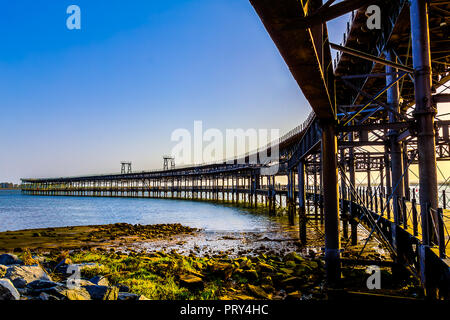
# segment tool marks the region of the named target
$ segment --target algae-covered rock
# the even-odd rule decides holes
[[[242,259],[239,263],[239,268],[246,270],[251,269],[252,269],[252,264],[250,260],[246,258],[244,259]]]
[[[301,263],[301,262],[305,261],[305,259],[295,252],[290,252],[284,257],[285,259],[285,261],[293,261]]]
[[[299,290],[288,293],[286,299],[293,299],[297,300],[302,298],[302,294]]]
[[[271,299],[271,295],[267,294],[261,287],[257,286],[256,286],[249,284],[248,287],[249,291],[255,295],[256,296],[260,298],[267,299]]]
[[[296,287],[303,283],[303,280],[301,278],[293,276],[285,279],[281,281],[281,285],[285,287],[292,286]]]
[[[250,280],[256,280],[260,277],[259,276],[256,270],[252,269],[248,270],[244,270],[243,272],[243,276]]]
[[[60,287],[55,290],[58,294],[66,299],[71,300],[91,300],[91,296],[88,291],[84,288],[80,287],[81,288],[76,288],[70,289],[62,287]]]
[[[287,268],[295,268],[296,266],[296,262],[294,260],[290,260],[286,262],[285,265]]]
[[[274,292],[275,290],[275,289],[272,285],[268,284],[264,284],[260,286],[262,287],[261,288],[265,291],[271,293],[269,292]]]
[[[318,269],[319,266],[317,262],[315,261],[310,260],[306,260],[302,262],[302,265],[306,267],[307,269],[311,271],[317,269]]]
[[[199,277],[191,274],[186,274],[184,275],[180,275],[180,285],[181,285],[188,288],[197,289],[203,288],[204,286],[203,280]]]
[[[237,300],[254,300],[256,299],[252,297],[244,294],[237,294],[232,297],[232,300],[236,299]]]
[[[211,270],[212,272],[220,277],[225,280],[229,278],[232,275],[234,268],[232,264],[224,262],[217,262],[213,264],[212,263]]]
[[[258,264],[259,269],[263,272],[274,272],[275,270],[276,269],[272,266],[268,264],[261,262],[259,263]]]
[[[261,283],[264,284],[272,286],[273,285],[273,281],[271,276],[266,276],[262,278]]]
[[[280,268],[280,272],[281,271],[285,273],[290,275],[294,273],[294,270],[292,269],[284,268]]]
[[[295,273],[296,275],[304,273],[304,272],[309,270],[309,268],[307,268],[305,264],[302,263],[302,264],[297,265],[295,268]]]

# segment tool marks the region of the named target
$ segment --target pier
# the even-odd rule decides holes
[[[258,156],[263,152],[270,155],[273,145],[231,160],[207,164],[178,167],[166,164],[163,170],[132,172],[128,169],[116,174],[35,179],[22,178],[22,192],[31,195],[163,198],[194,200],[208,200],[264,208],[271,213],[284,206],[291,221],[298,220],[300,242],[307,244],[306,223],[312,220],[325,225],[325,257],[327,280],[330,286],[339,286],[343,238],[356,245],[358,225],[362,225],[387,248],[396,263],[401,264],[420,279],[426,295],[431,298],[450,298],[449,222],[448,195],[441,187],[446,185],[450,174],[439,170],[438,163],[450,160],[450,121],[438,119],[439,104],[450,102],[450,94],[443,92],[450,79],[449,2],[441,0],[414,0],[366,1],[348,0],[335,4],[331,1],[263,0],[250,1],[313,110],[306,121],[275,142],[281,156],[272,163],[266,163]],[[352,14],[341,44],[330,43],[325,22],[347,13]],[[366,10],[371,3],[381,7],[381,29],[368,30]],[[417,167],[418,185],[410,183],[413,166]],[[266,169],[274,165],[279,168],[275,175],[266,175]],[[338,52],[336,58],[332,58],[332,49]]]

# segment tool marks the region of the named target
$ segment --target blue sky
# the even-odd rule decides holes
[[[202,120],[204,129],[211,128],[279,128],[282,134],[300,124],[310,112],[309,106],[248,0],[154,0],[150,1],[124,0],[46,0],[34,1],[17,0],[3,3],[0,23],[0,127],[2,131],[0,138],[0,181],[18,182],[21,177],[61,176],[113,172],[120,170],[120,160],[132,160],[135,171],[162,167],[162,154],[169,153],[174,143],[170,141],[171,132],[179,127],[192,130],[194,120]],[[81,7],[82,30],[67,30],[66,25],[66,9],[71,3]],[[332,42],[340,42],[347,18],[343,17],[330,24]]]

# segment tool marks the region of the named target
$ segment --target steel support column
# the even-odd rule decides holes
[[[339,200],[338,179],[337,156],[337,136],[336,138],[334,123],[330,121],[321,121],[322,133],[322,143],[321,150],[322,170],[321,170],[323,185],[323,199],[325,227],[325,257],[327,281],[331,285],[335,285],[340,278],[340,260],[339,213]]]
[[[299,235],[301,244],[306,245],[307,240],[306,231],[306,210],[305,187],[305,165],[303,161],[300,161],[297,168],[298,172],[298,190],[299,212]]]
[[[349,171],[350,189],[354,188],[350,193],[350,216],[354,218],[350,221],[351,231],[351,244],[356,246],[357,242],[357,222],[355,221],[356,213],[356,209],[353,203],[357,202],[356,192],[357,194],[356,183],[355,168],[354,153],[354,149],[352,146],[349,150]],[[354,133],[349,131],[348,136],[348,140],[353,142],[354,138]]]
[[[398,203],[398,199],[400,199],[404,196],[403,187],[404,185],[402,177],[403,171],[403,152],[401,143],[397,141],[398,134],[398,130],[392,129],[388,132],[390,146],[392,182],[392,188],[394,195],[393,199],[394,221],[399,226],[404,218],[399,216],[401,212]],[[391,109],[399,113],[400,112],[399,103],[399,88],[398,81],[387,90],[387,102]],[[394,81],[397,75],[393,74],[398,70],[390,66],[386,66],[386,84],[388,85]],[[389,122],[393,123],[398,121],[397,116],[394,112],[388,112]],[[391,52],[391,50],[386,50],[385,55],[387,60],[395,59],[395,57]]]
[[[415,100],[416,104],[414,114],[417,123],[418,133],[418,148],[420,199],[422,230],[422,238],[423,248],[421,256],[421,276],[425,289],[425,293],[429,296],[433,295],[435,284],[430,281],[432,276],[428,265],[428,261],[426,257],[427,248],[431,243],[432,234],[430,221],[429,208],[437,210],[438,204],[437,172],[436,163],[434,118],[436,111],[432,104],[431,89],[431,67],[430,46],[428,16],[428,5],[426,0],[410,0],[410,13],[413,63],[414,72]]]
[[[419,189],[422,223],[423,245],[429,245],[431,236],[428,224],[430,218],[427,213],[428,206],[436,210],[438,205],[437,170],[436,166],[435,139],[434,118],[436,111],[432,104],[431,91],[431,70],[430,47],[428,19],[428,6],[426,0],[411,0],[410,14],[411,18],[412,47],[413,65],[415,77],[415,100],[416,104],[414,113],[418,126],[418,150],[420,190]]]

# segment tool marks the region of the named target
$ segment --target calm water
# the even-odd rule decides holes
[[[177,200],[122,198],[59,197],[21,195],[20,191],[0,191],[0,231],[15,230],[35,228],[105,224],[122,222],[136,224],[180,223],[192,227],[201,228],[207,231],[231,231],[235,232],[248,231],[265,231],[280,227],[279,223],[266,216],[253,214],[243,209],[202,202],[196,202]]]

